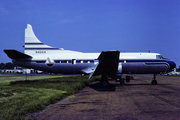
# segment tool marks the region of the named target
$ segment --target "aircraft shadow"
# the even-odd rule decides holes
[[[139,87],[144,86],[162,86],[166,84],[161,84],[153,85],[149,82],[150,83],[137,83],[137,84],[129,82],[127,84],[126,81],[124,85],[120,85],[119,83],[109,83],[109,84],[107,87],[103,87],[100,83],[100,81],[97,81],[93,83],[87,86],[89,86],[89,87],[97,91],[115,91],[116,89],[116,87],[120,87],[123,86],[121,87],[126,86],[130,86],[128,87],[133,86],[141,86]]]
[[[99,81],[98,82],[94,82],[94,83],[89,85],[89,87],[97,91],[115,91],[116,89],[116,85],[114,84],[108,83],[110,84],[106,87],[102,86]]]

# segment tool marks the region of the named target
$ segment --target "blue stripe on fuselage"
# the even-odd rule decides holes
[[[25,45],[44,45],[44,43],[25,43]]]
[[[25,50],[61,50],[58,48],[25,48]]]
[[[145,59],[137,60],[133,60],[123,59],[125,60],[120,60],[120,62],[122,62],[126,61],[127,63],[134,62],[166,62],[170,60],[166,59],[168,60],[160,59],[149,59],[143,60]]]
[[[39,60],[34,62],[38,63],[45,63],[47,61],[43,60]]]
[[[154,60],[156,59],[152,60],[142,60],[144,59],[140,60],[120,60],[120,62],[124,63],[124,61],[128,62],[126,63],[131,63],[144,62],[142,63],[149,62],[155,62],[156,63],[161,62],[165,62],[169,64],[174,64],[174,62],[170,60]],[[76,63],[80,63],[80,61],[83,61],[83,63],[87,63],[89,61],[91,63],[95,62],[93,61],[95,60],[76,60]],[[73,61],[71,60],[67,60],[69,59],[66,60],[54,60],[55,63],[59,63],[59,61],[62,61],[60,62],[65,63],[65,61],[68,61],[69,63]],[[41,62],[42,63],[46,61],[44,60],[36,60],[36,62],[40,63]]]

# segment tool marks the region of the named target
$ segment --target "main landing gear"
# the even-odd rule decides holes
[[[108,78],[106,75],[102,75],[101,80],[100,82],[103,87],[107,87],[109,85]],[[152,74],[155,76],[153,76],[153,80],[151,82],[152,85],[157,85],[156,74]],[[121,78],[117,81],[119,81],[121,85],[124,85],[124,78]],[[130,82],[130,76],[126,76],[126,82]]]
[[[154,75],[153,79],[151,83],[153,85],[157,85],[156,74],[152,74]]]
[[[120,83],[120,85],[124,85],[124,81],[129,82],[130,82],[130,79],[132,79],[132,76],[128,76],[128,74],[125,79],[126,79],[125,81],[124,78],[121,77],[119,81]]]
[[[100,81],[102,86],[105,87],[109,85],[109,83],[107,79],[107,76],[103,75],[102,74],[101,80],[102,81]]]

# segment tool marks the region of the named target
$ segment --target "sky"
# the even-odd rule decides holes
[[[35,34],[39,40],[46,44],[54,47],[83,52],[98,52],[112,50],[118,50],[121,52],[149,52],[160,53],[164,58],[168,58],[174,61],[179,68],[180,62],[180,0],[45,0],[4,0],[0,2],[0,63],[12,62],[3,51],[5,49],[15,49],[24,53],[24,35],[27,24],[31,24]]]

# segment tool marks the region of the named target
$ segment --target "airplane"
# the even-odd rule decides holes
[[[108,80],[111,79],[119,80],[120,84],[124,84],[124,79],[121,78],[124,73],[126,76],[126,82],[130,82],[130,75],[135,74],[153,74],[154,76],[151,84],[155,85],[157,84],[156,75],[162,73],[166,73],[173,70],[176,66],[175,62],[171,60],[164,58],[158,53],[143,52],[135,53],[121,53],[117,50],[105,51],[100,52],[102,53],[85,53],[76,51],[66,50],[62,48],[57,48],[49,46],[43,43],[36,37],[30,24],[27,24],[27,28],[25,30],[25,49],[24,53],[18,51],[13,49],[5,49],[4,51],[8,57],[12,59],[12,62],[16,65],[27,68],[32,68],[38,70],[45,71],[50,73],[73,74],[86,74],[90,75],[89,79],[93,76],[101,75],[101,85],[105,86],[109,85]]]

